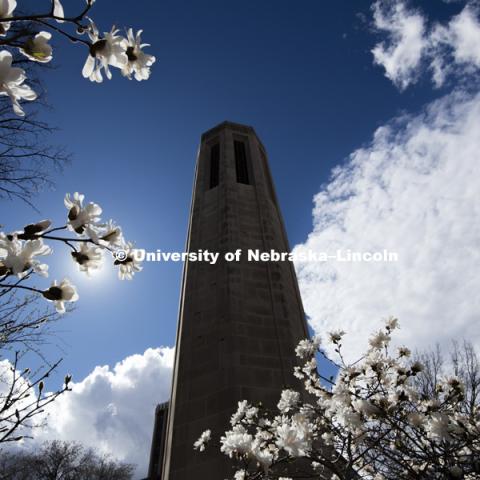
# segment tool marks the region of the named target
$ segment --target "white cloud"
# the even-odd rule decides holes
[[[480,11],[477,3],[469,2],[458,15],[453,16],[446,24],[434,23],[428,28],[428,19],[420,12],[407,7],[406,1],[378,0],[372,5],[374,25],[377,30],[386,34],[387,38],[372,49],[375,63],[384,67],[386,76],[401,90],[416,82],[423,68],[429,68],[435,86],[442,86],[449,75],[458,79],[463,75],[477,72],[480,67]]]
[[[334,252],[338,249],[369,251],[386,249],[399,253],[398,263],[296,263],[297,270],[306,311],[315,330],[321,334],[340,328],[348,331],[344,344],[351,360],[365,349],[369,333],[379,327],[382,318],[393,314],[401,320],[400,341],[414,347],[425,348],[437,342],[445,345],[453,338],[467,338],[480,348],[480,277],[477,272],[480,262],[480,164],[478,157],[480,150],[479,120],[480,116],[480,94],[472,96],[457,91],[430,105],[426,111],[415,117],[404,117],[376,131],[371,145],[353,152],[345,165],[335,169],[331,180],[314,199],[314,227],[306,242],[294,248],[296,253],[306,250]]]
[[[421,14],[412,10],[408,10],[402,2],[377,2],[373,5],[374,23],[378,30],[389,33],[389,41],[377,44],[372,51],[375,63],[384,66],[386,76],[396,84],[400,89],[404,89],[415,80],[416,73],[422,57],[426,44],[424,35],[425,31],[425,21]]]
[[[431,33],[429,41],[430,45],[431,58],[430,62],[434,82],[436,86],[441,86],[445,81],[447,75],[458,74],[473,73],[480,68],[480,30],[479,13],[478,8],[468,4],[458,15],[454,16],[446,26],[436,24]]]
[[[45,440],[56,439],[79,442],[100,452],[109,453],[117,459],[137,464],[137,478],[145,478],[147,471],[154,418],[154,411],[156,404],[167,400],[170,394],[170,383],[174,357],[172,348],[163,347],[154,349],[147,349],[144,353],[130,356],[118,363],[111,369],[107,366],[98,366],[84,379],[77,383],[72,383],[73,391],[63,394],[48,408],[48,423],[46,427],[35,431],[35,440],[26,442],[24,447],[31,448]]]
[[[449,38],[448,43],[452,45],[455,61],[460,64],[471,64],[478,68],[480,67],[480,25],[478,17],[478,9],[467,5],[462,12],[453,18],[449,25],[447,38]]]

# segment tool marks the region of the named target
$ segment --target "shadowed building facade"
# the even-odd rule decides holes
[[[265,405],[275,406],[282,389],[289,386],[299,388],[292,373],[296,363],[294,349],[299,340],[308,336],[305,318],[293,265],[289,262],[256,262],[247,260],[247,250],[289,252],[289,245],[274,188],[265,150],[252,127],[225,122],[203,134],[197,160],[186,251],[208,250],[221,253],[218,262],[213,265],[203,262],[186,262],[184,266],[171,400],[168,409],[168,416],[164,415],[154,433],[154,443],[163,448],[152,449],[149,479],[190,480],[195,479],[222,480],[232,476],[232,463],[215,447],[200,453],[193,450],[193,442],[209,427],[215,440],[229,427],[229,420],[239,400],[246,399],[252,403],[261,402]],[[223,260],[225,252],[233,252],[242,249],[240,262]]]

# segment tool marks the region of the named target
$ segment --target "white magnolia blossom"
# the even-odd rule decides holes
[[[345,334],[345,331],[341,330],[336,330],[328,333],[329,337],[329,338],[332,343],[336,344],[340,342],[342,338]]]
[[[144,48],[150,45],[142,42],[142,29],[136,33],[129,27],[125,37],[118,34],[119,30],[115,26],[102,35],[93,21],[87,14],[96,0],[86,0],[87,7],[78,15],[69,17],[65,15],[61,0],[51,0],[51,9],[47,14],[30,12],[15,17],[13,13],[17,6],[17,0],[0,0],[0,37],[7,37],[2,40],[2,45],[12,49],[18,49],[22,55],[35,62],[47,63],[52,60],[52,47],[49,43],[53,34],[48,31],[37,31],[34,25],[39,24],[71,39],[73,43],[81,43],[89,47],[89,54],[82,70],[82,75],[94,82],[103,82],[102,69],[109,80],[112,76],[110,66],[120,69],[123,76],[141,81],[150,78],[150,68],[156,60],[154,56],[144,52]],[[19,100],[35,100],[37,96],[29,86],[23,84],[26,78],[25,71],[19,68],[12,68],[12,53],[8,50],[0,51],[0,95],[7,95],[11,98],[16,115],[23,116],[24,112],[20,105]],[[75,27],[75,34],[62,26],[54,26],[50,20]],[[20,27],[13,35],[6,36],[13,22]],[[86,33],[91,41],[78,38]]]
[[[78,234],[82,234],[86,232],[90,234],[95,234],[95,228],[98,225],[102,211],[99,205],[92,202],[88,203],[85,207],[83,205],[84,195],[76,192],[71,197],[70,194],[66,194],[64,201],[66,208],[69,209],[68,218],[68,228]]]
[[[409,349],[406,347],[399,347],[398,350],[398,356],[401,357],[410,357],[411,353],[410,349]]]
[[[387,329],[387,330],[392,331],[398,328],[399,328],[399,322],[397,318],[393,317],[390,317],[386,320],[385,325]]]
[[[377,349],[381,349],[387,346],[390,341],[390,336],[386,333],[384,331],[380,330],[374,335],[370,338],[369,343],[372,348]]]
[[[141,44],[141,38],[142,30],[139,30],[135,36],[131,27],[127,33],[126,43],[124,44],[128,61],[122,68],[122,74],[130,79],[133,74],[137,81],[146,80],[150,77],[150,68],[156,60],[154,56],[144,53],[142,49],[150,45],[148,44]]]
[[[28,240],[27,241],[19,240],[15,234],[11,238],[3,233],[0,233],[0,264],[3,270],[20,278],[24,277],[31,269],[36,273],[43,276],[48,276],[48,265],[40,263],[35,257],[48,255],[52,253],[51,248],[44,244],[42,239]]]
[[[276,457],[275,452],[268,448],[263,447],[264,442],[259,442],[257,439],[252,442],[251,451],[252,456],[254,457],[256,461],[258,466],[266,472],[267,472],[269,468],[272,464]]]
[[[127,242],[121,249],[123,255],[122,259],[117,253],[115,263],[119,268],[118,273],[118,277],[122,280],[131,280],[136,272],[140,272],[143,268],[140,261],[137,258],[133,244],[131,242]]]
[[[352,402],[352,407],[361,415],[371,417],[381,413],[381,409],[377,406],[376,406],[374,402],[366,399],[361,398],[359,399],[354,399]],[[362,426],[363,422],[362,423],[356,426]]]
[[[122,279],[131,279],[135,273],[141,271],[142,267],[137,259],[132,243],[125,243],[121,228],[111,220],[105,224],[100,223],[102,209],[92,201],[84,206],[84,196],[76,191],[73,195],[65,194],[64,203],[68,210],[68,219],[65,225],[53,228],[51,220],[43,220],[26,225],[23,229],[10,234],[0,232],[0,289],[5,293],[15,289],[21,289],[40,294],[48,300],[54,302],[57,311],[63,313],[65,309],[65,302],[73,302],[79,298],[74,286],[66,278],[59,286],[55,281],[48,290],[23,284],[35,274],[48,277],[48,265],[40,262],[39,257],[51,254],[53,249],[44,244],[44,240],[60,242],[72,249],[71,255],[80,270],[88,275],[102,267],[105,249],[115,255],[114,265],[119,267],[118,276]],[[259,412],[257,408],[249,406],[245,414],[245,418],[252,418]],[[76,234],[75,239],[64,231],[70,231]],[[16,276],[15,281],[9,278]],[[58,234],[59,230],[66,233]]]
[[[5,50],[0,51],[0,95],[8,96],[11,99],[15,113],[20,116],[24,116],[25,114],[19,103],[19,100],[24,100],[31,101],[36,99],[37,97],[36,93],[27,85],[22,84],[26,78],[25,72],[23,69],[16,67],[12,67],[12,54]]]
[[[425,424],[428,435],[433,439],[436,439],[440,441],[450,441],[452,438],[450,434],[452,430],[453,426],[451,425],[449,416],[444,413],[438,412],[434,412],[430,414]]]
[[[115,224],[112,220],[109,220],[107,224],[103,228],[100,234],[97,235],[98,239],[101,243],[105,243],[110,245],[114,247],[120,247],[125,244],[121,228]]]
[[[256,409],[249,415],[251,405],[245,400],[238,403],[238,408],[231,420],[232,428],[220,438],[220,450],[238,464],[234,479],[252,479],[289,478],[281,475],[287,473],[294,477],[379,480],[395,480],[403,478],[461,478],[470,480],[478,478],[480,451],[480,412],[478,404],[468,406],[468,411],[463,410],[465,389],[460,379],[455,376],[440,379],[432,396],[425,395],[416,379],[424,367],[419,361],[409,359],[410,351],[405,348],[393,357],[388,352],[391,333],[398,328],[398,319],[389,318],[382,329],[373,336],[370,347],[360,360],[351,365],[342,364],[333,387],[324,385],[317,369],[315,358],[319,341],[303,340],[296,351],[306,364],[296,368],[296,375],[304,381],[305,391],[310,394],[309,403],[303,402],[300,392],[284,389],[277,404],[281,414],[273,416],[270,409]],[[341,349],[339,342],[343,334],[332,333],[329,340]],[[199,438],[194,447],[206,446]],[[310,463],[311,475],[298,474],[307,471]],[[297,459],[303,459],[296,471]]]
[[[243,470],[238,470],[234,475],[234,480],[245,480],[246,478],[246,471],[242,469]]]
[[[258,408],[252,406],[245,400],[238,402],[238,407],[236,412],[232,416],[230,420],[230,425],[234,426],[243,420],[250,421],[255,418],[258,413]]]
[[[296,354],[299,358],[304,358],[309,357],[316,353],[320,345],[320,337],[315,337],[312,339],[307,339],[301,340],[295,350]]]
[[[53,302],[58,313],[63,313],[66,311],[65,306],[65,302],[73,302],[77,301],[79,297],[75,286],[72,285],[68,279],[64,279],[59,285],[55,280],[49,289],[43,292],[43,296],[49,301]]]
[[[103,259],[102,249],[96,246],[90,246],[86,243],[82,243],[78,251],[72,252],[72,256],[79,268],[79,270],[84,272],[90,275],[92,271],[98,270],[102,267]]]
[[[224,437],[223,435],[220,440],[221,444],[221,451],[227,455],[231,457],[235,454],[243,454],[251,452],[253,441],[253,436],[247,432],[245,428],[241,425],[235,425],[232,430],[226,432]]]
[[[31,60],[42,63],[49,63],[52,59],[52,47],[48,43],[51,38],[51,33],[43,31],[37,34],[33,37],[28,39],[25,43],[23,47],[20,48],[21,53]]]
[[[283,413],[288,413],[291,409],[297,405],[300,400],[300,393],[292,390],[284,390],[281,394],[280,400],[277,405],[278,409]]]
[[[310,423],[306,416],[297,412],[290,418],[285,418],[281,425],[278,426],[276,430],[276,445],[280,448],[284,450],[293,457],[302,457],[308,454],[312,447],[312,439],[315,428],[314,424]]]
[[[207,430],[202,433],[200,437],[194,444],[194,448],[200,451],[204,451],[205,450],[205,446],[211,438],[211,430]]]
[[[13,12],[17,6],[17,2],[14,0],[0,0],[0,19],[6,19],[12,17]],[[5,36],[6,32],[9,30],[11,22],[0,22],[0,36]]]
[[[125,39],[117,34],[119,30],[112,26],[111,32],[105,32],[104,37],[100,37],[99,30],[92,21],[90,27],[87,32],[90,38],[93,43],[81,74],[92,81],[100,83],[104,80],[101,71],[103,68],[108,79],[111,79],[112,75],[109,67],[111,66],[123,69],[128,62],[126,50]]]

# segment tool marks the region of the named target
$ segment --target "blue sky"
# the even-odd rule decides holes
[[[117,74],[112,81],[97,85],[82,78],[80,72],[86,55],[85,49],[56,38],[55,63],[58,69],[43,75],[52,111],[45,117],[60,129],[52,141],[65,145],[74,154],[72,166],[56,177],[56,191],[43,193],[36,200],[41,216],[63,221],[63,193],[79,191],[102,206],[105,215],[121,223],[127,238],[146,248],[179,251],[184,247],[196,151],[201,133],[226,119],[254,126],[267,149],[291,245],[302,242],[311,229],[312,197],[328,179],[331,168],[342,162],[350,152],[367,141],[377,127],[401,111],[411,111],[439,94],[427,84],[401,94],[372,63],[370,51],[376,40],[369,23],[371,2],[327,2],[307,1],[297,4],[287,1],[273,2],[173,1],[167,2],[137,1],[133,12],[129,3],[101,0],[94,7],[91,14],[101,29],[108,30],[112,23],[144,29],[144,40],[153,46],[148,50],[158,58],[149,82],[128,81]],[[68,273],[79,285],[81,298],[76,311],[59,326],[59,339],[67,351],[63,367],[77,378],[86,375],[95,365],[110,364],[148,347],[174,344],[181,270],[181,264],[148,264],[134,282],[122,283],[113,278],[88,280],[72,271]],[[39,216],[18,202],[8,205],[6,226],[12,229]],[[459,10],[459,6],[439,3],[433,13],[439,17]],[[52,275],[63,275],[65,265],[60,260],[58,270],[52,267]],[[59,246],[56,250],[56,260],[69,254]]]
[[[408,89],[400,90],[386,76],[383,66],[374,64],[371,50],[385,38],[385,33],[374,30],[370,1],[256,1],[230,2],[211,0],[204,2],[178,0],[125,2],[97,0],[91,15],[102,30],[109,30],[112,24],[144,29],[144,39],[157,59],[150,80],[143,82],[128,81],[117,74],[112,81],[94,85],[80,75],[87,51],[56,37],[54,54],[56,70],[45,72],[44,79],[52,109],[43,116],[61,129],[52,137],[52,142],[66,145],[73,154],[73,164],[55,177],[56,190],[41,193],[36,200],[40,215],[18,202],[3,204],[2,222],[10,230],[45,216],[61,223],[67,214],[63,204],[64,193],[78,191],[104,208],[104,218],[114,218],[123,227],[126,237],[147,250],[183,251],[196,153],[201,133],[226,119],[253,126],[266,147],[291,245],[303,244],[319,224],[312,216],[313,197],[329,184],[332,168],[347,165],[349,156],[362,147],[373,153],[379,145],[370,145],[375,131],[393,119],[407,115],[415,116],[434,101],[441,101],[460,85],[458,78],[446,81],[440,88],[434,88],[428,75],[418,74]],[[58,325],[58,336],[47,352],[51,360],[64,355],[63,369],[80,381],[98,365],[111,365],[148,348],[174,345],[181,271],[181,263],[147,264],[132,282],[120,282],[111,271],[89,280],[75,271],[61,245],[56,249],[50,277],[70,276],[79,289],[80,297],[76,310]],[[420,9],[427,25],[447,22],[465,8],[465,2],[437,2],[411,2],[407,5]],[[371,224],[363,228],[364,238],[373,238],[379,231]],[[308,289],[304,290],[310,310],[314,310]],[[395,297],[396,302],[403,305],[408,293]],[[403,235],[393,247],[398,247],[409,235]],[[364,270],[361,277],[368,279],[372,271]],[[390,288],[385,276],[379,283]]]

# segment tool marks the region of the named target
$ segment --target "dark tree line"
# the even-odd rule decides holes
[[[46,443],[36,452],[7,452],[0,453],[0,480],[131,480],[134,470],[133,465],[116,461],[109,457],[97,454],[93,449],[87,449],[78,443],[70,442],[52,441]]]

